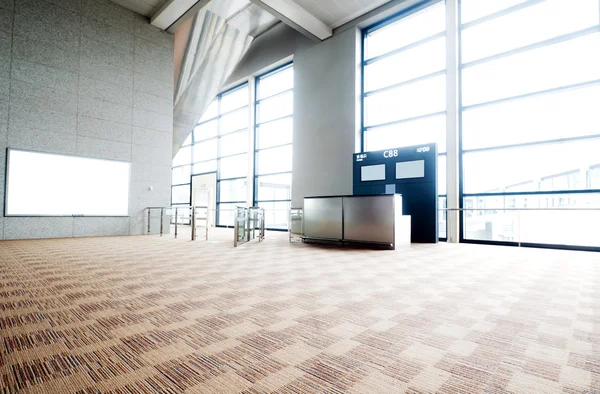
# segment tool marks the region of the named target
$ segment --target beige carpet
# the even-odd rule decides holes
[[[403,252],[288,244],[284,234],[234,250],[229,232],[216,235],[222,242],[195,242],[155,236],[0,242],[0,393],[459,393],[600,393],[600,254],[466,245],[417,246]]]

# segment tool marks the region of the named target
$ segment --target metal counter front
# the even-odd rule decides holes
[[[310,240],[324,240],[346,242],[360,242],[387,245],[393,248],[400,244],[410,244],[410,216],[402,216],[402,195],[397,194],[393,195],[351,196],[304,197],[304,238]]]

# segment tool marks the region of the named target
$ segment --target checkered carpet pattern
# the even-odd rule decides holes
[[[0,393],[242,393],[247,394],[278,393],[600,393],[600,254],[468,245],[419,245],[396,251],[288,243],[284,234],[269,237],[262,243],[251,243],[235,249],[228,233],[219,241],[195,241],[152,236],[0,242]]]

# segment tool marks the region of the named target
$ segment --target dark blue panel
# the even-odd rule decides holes
[[[386,194],[386,185],[395,185],[396,194],[402,194],[403,206],[403,214],[411,215],[412,235],[412,242],[419,243],[438,243],[438,219],[437,162],[438,158],[437,149],[437,144],[422,145],[372,152],[355,154],[353,158],[353,191],[354,195]],[[396,179],[396,163],[401,163],[424,160],[424,169],[423,176],[404,179]],[[380,165],[385,164],[385,179],[366,181],[361,181],[361,168],[365,166]]]

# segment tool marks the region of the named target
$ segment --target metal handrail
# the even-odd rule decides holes
[[[499,212],[503,211],[508,212],[517,212],[517,244],[521,247],[521,212],[534,211],[571,211],[575,212],[600,211],[600,208],[565,207],[527,208],[502,208],[494,207],[492,208],[439,208],[436,210],[449,213],[456,212],[477,211],[481,212],[492,211]],[[175,237],[177,237],[177,226],[178,210],[190,209],[194,210],[194,206],[180,205],[182,206],[160,207],[148,207],[148,235],[150,232],[150,226],[151,210],[161,209],[161,228],[160,232],[162,237],[163,231],[163,221],[166,210],[174,210],[176,218],[175,229]],[[258,230],[259,228],[259,242],[263,240],[265,234],[264,230],[265,214],[266,210],[262,209],[262,221],[259,221]],[[210,209],[207,207],[198,207],[206,210],[207,214],[207,218],[198,218],[201,220],[206,220],[206,238],[208,241],[208,231],[210,212],[216,212],[218,209]],[[288,231],[291,231],[291,212],[298,208],[292,208],[290,209],[269,209],[268,212],[279,211],[284,211],[288,212],[288,218],[290,219]],[[191,218],[194,223],[192,227],[192,240],[195,240],[195,220],[193,214]],[[220,212],[237,212],[237,209],[219,209]],[[245,227],[250,228],[250,221],[256,221],[256,219],[247,220]],[[237,228],[236,218],[234,219],[233,229]],[[248,210],[253,208],[243,207],[237,207]],[[167,213],[167,216],[172,216],[172,214]],[[233,234],[237,239],[237,234]]]
[[[179,210],[186,210],[191,211],[188,218],[191,220],[192,228],[191,240],[196,241],[196,220],[205,221],[205,239],[208,240],[209,236],[210,214],[211,211],[215,211],[206,206],[189,206],[181,206],[159,207],[147,207],[148,215],[147,234],[151,234],[151,220],[152,216],[151,214],[152,210],[160,210],[160,236],[162,237],[164,233],[164,224],[165,210],[170,211],[165,215],[170,218],[175,217],[175,230],[174,237],[178,238],[178,228]],[[206,217],[197,218],[196,211],[198,209],[202,209],[207,211]]]
[[[563,208],[554,207],[550,208],[438,208],[438,210],[445,211],[486,211],[490,210],[501,211],[600,211],[600,208]]]
[[[479,211],[504,211],[517,212],[517,244],[520,248],[522,243],[521,238],[521,211],[572,211],[577,212],[596,211],[600,211],[600,208],[576,208],[554,207],[548,207],[546,208],[438,208],[438,211],[451,212]]]

